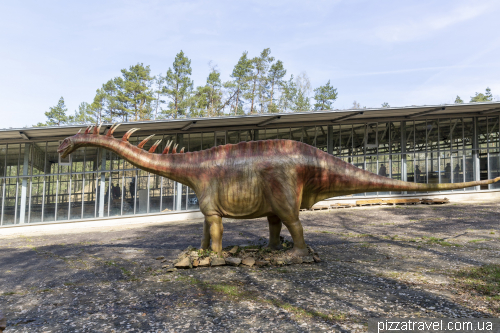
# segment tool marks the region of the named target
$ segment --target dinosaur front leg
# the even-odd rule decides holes
[[[204,250],[208,249],[210,245],[210,226],[207,220],[205,219],[203,227],[203,235],[200,248]]]
[[[206,216],[206,221],[208,224],[210,237],[212,242],[211,246],[212,250],[213,251],[222,254],[222,239],[223,231],[222,218],[219,216],[214,215],[210,216]]]
[[[267,217],[269,226],[269,234],[270,232],[268,248],[275,250],[281,249],[282,247],[280,243],[280,233],[282,228],[282,224],[281,220],[278,216],[274,215],[273,216],[269,216]]]

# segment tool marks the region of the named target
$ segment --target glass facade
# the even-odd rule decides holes
[[[390,178],[422,183],[449,183],[489,179],[500,176],[499,116],[481,116],[456,118],[422,119],[388,122],[322,125],[251,129],[172,134],[156,136],[148,141],[144,149],[148,150],[157,139],[163,139],[157,151],[162,151],[166,142],[172,140],[186,151],[192,152],[224,144],[245,141],[273,139],[289,139],[303,142],[318,148],[358,167]],[[60,141],[47,141],[5,144],[0,145],[0,226],[20,224],[89,219],[147,214],[154,214],[198,209],[198,201],[193,190],[181,184],[136,168],[115,154],[102,149],[89,147],[78,150],[65,160],[61,160],[57,152]],[[479,191],[500,189],[500,183],[490,185],[453,191]],[[354,196],[378,196],[412,194],[397,192],[358,193]],[[129,138],[132,144],[136,144],[145,138],[141,136]]]

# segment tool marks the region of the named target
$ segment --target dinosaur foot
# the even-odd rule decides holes
[[[288,254],[292,256],[293,257],[301,257],[309,255],[309,252],[307,248],[302,249],[295,247],[288,251]]]
[[[283,246],[280,244],[271,245],[273,244],[269,244],[264,247],[264,248],[272,250],[279,250],[283,249]]]

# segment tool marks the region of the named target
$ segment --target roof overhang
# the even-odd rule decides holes
[[[260,129],[268,127],[306,126],[313,125],[360,123],[369,122],[405,121],[410,120],[465,116],[492,116],[500,113],[500,102],[489,102],[485,103],[477,103],[402,107],[342,110],[324,110],[320,111],[272,114],[257,114],[237,116],[230,116],[207,118],[189,118],[151,121],[131,122],[123,123],[117,130],[116,137],[132,128],[140,128],[139,135],[150,135],[153,131],[157,134],[182,133],[236,129]],[[88,125],[68,125],[66,126],[38,127],[0,130],[0,142],[22,142],[52,140],[57,140],[76,134],[78,130]],[[111,124],[103,124],[102,129],[110,128]]]

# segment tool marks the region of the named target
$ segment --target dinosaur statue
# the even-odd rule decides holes
[[[197,195],[200,209],[205,218],[201,248],[206,250],[211,243],[212,251],[222,252],[223,218],[245,219],[267,217],[270,231],[269,247],[274,250],[280,247],[280,232],[283,224],[288,228],[294,243],[291,255],[302,256],[308,253],[299,216],[299,209],[312,207],[315,203],[327,198],[338,196],[365,192],[388,191],[427,191],[448,190],[490,184],[499,181],[500,177],[490,180],[476,181],[461,183],[433,184],[412,183],[383,177],[358,168],[318,149],[303,143],[289,140],[270,140],[245,142],[223,145],[196,152],[177,153],[177,144],[169,155],[172,142],[168,142],[162,154],[154,153],[160,142],[156,141],[149,151],[142,149],[152,135],[145,139],[136,147],[128,142],[129,136],[138,129],[134,128],[126,132],[121,140],[113,138],[113,133],[120,124],[111,127],[105,135],[100,135],[100,126],[90,126],[84,132],[65,139],[57,150],[63,158],[79,148],[87,146],[99,147],[112,151],[137,167],[184,184],[193,189]]]

